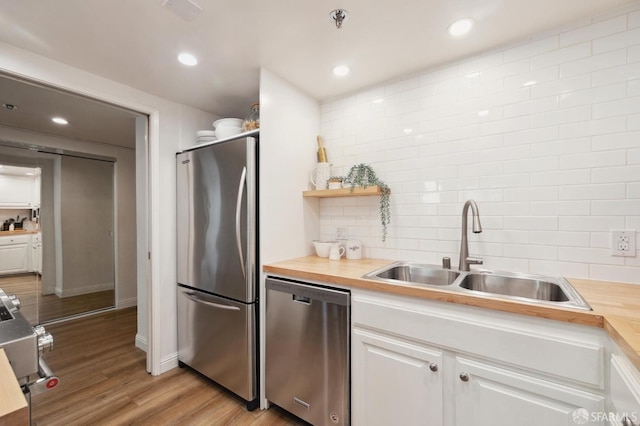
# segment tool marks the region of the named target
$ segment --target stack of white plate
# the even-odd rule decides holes
[[[197,132],[197,143],[199,144],[214,141],[217,139],[215,130],[200,130],[198,131]]]
[[[215,128],[216,136],[220,139],[224,139],[233,136],[237,134],[242,133],[242,125],[244,121],[243,119],[233,118],[225,118],[213,122],[213,127]]]

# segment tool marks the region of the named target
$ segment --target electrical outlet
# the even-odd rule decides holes
[[[347,239],[348,237],[347,232],[347,228],[345,227],[337,227],[336,230],[336,239]]]
[[[636,253],[636,249],[635,245],[636,239],[635,230],[611,230],[611,256],[635,257]]]

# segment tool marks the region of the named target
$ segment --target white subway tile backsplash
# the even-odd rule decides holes
[[[632,29],[635,28],[640,27],[640,11],[635,11],[628,14],[628,28]]]
[[[591,209],[593,215],[599,215],[624,216],[626,215],[631,216],[640,212],[640,200],[597,200],[591,201]]]
[[[592,73],[592,86],[595,87],[608,85],[640,78],[640,63],[630,63],[632,64],[623,65],[604,70],[598,71]]]
[[[530,41],[478,55],[406,78],[402,78],[321,105],[321,130],[331,154],[332,174],[345,174],[354,163],[368,162],[391,188],[391,222],[386,243],[381,241],[382,231],[378,217],[379,197],[320,199],[320,236],[333,239],[336,226],[347,226],[349,236],[363,240],[365,256],[440,264],[442,256],[450,256],[455,265],[459,251],[461,212],[466,199],[475,199],[479,207],[484,233],[469,235],[471,253],[483,256],[486,268],[618,281],[639,281],[640,259],[610,257],[610,229],[640,229],[640,3],[540,35],[531,36]]]
[[[591,108],[590,104],[585,106],[582,106],[554,111],[550,111],[532,115],[531,118],[531,127],[539,127],[554,126],[574,122],[579,122],[589,120],[591,117]]]
[[[587,247],[589,246],[590,236],[588,232],[573,232],[551,231],[529,231],[529,244],[562,246]]]
[[[578,76],[551,81],[531,86],[531,98],[537,98],[555,96],[562,94],[591,88],[591,75],[581,75]]]
[[[631,114],[640,113],[640,97],[630,98],[594,104],[593,107],[593,118],[596,119],[605,118],[615,116],[623,116],[627,114]]]
[[[617,266],[605,265],[599,265],[595,264],[590,266],[590,278],[596,280],[613,281],[631,283],[636,284],[640,283],[640,267]]]
[[[559,169],[582,169],[595,167],[612,166],[625,165],[626,159],[626,152],[623,150],[619,150],[615,151],[593,152],[579,154],[561,155],[559,158]]]
[[[564,63],[583,58],[591,55],[591,42],[587,42],[559,49],[533,57],[531,59],[531,69],[533,70]]]
[[[595,151],[599,151],[617,149],[633,148],[640,146],[638,142],[640,139],[640,131],[635,132],[630,132],[608,135],[596,136],[592,138],[592,149]]]
[[[543,53],[555,50],[559,47],[559,35],[553,35],[548,37],[511,48],[504,51],[503,58],[504,62],[507,63],[527,58],[527,59]]]
[[[620,33],[626,30],[627,26],[627,15],[621,15],[595,24],[589,25],[570,31],[560,34],[560,46],[563,47],[591,40],[595,38],[601,38],[616,33]]]
[[[593,40],[593,53],[598,54],[603,52],[627,47],[639,44],[638,40],[640,40],[640,29],[634,29],[606,37]]]
[[[559,198],[562,200],[581,200],[620,199],[625,197],[625,183],[614,183],[612,184],[599,184],[577,185],[570,185],[564,186],[559,189]]]
[[[640,165],[630,166],[612,167],[593,169],[592,172],[592,182],[595,183],[620,182],[633,182],[637,180],[640,175]]]

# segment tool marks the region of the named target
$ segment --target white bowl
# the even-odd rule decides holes
[[[197,132],[197,136],[200,137],[215,137],[215,131],[213,130],[198,130]]]
[[[331,246],[338,243],[337,241],[329,241],[313,240],[313,244],[314,244],[317,256],[326,258],[329,257],[329,253]]]
[[[220,128],[223,127],[242,127],[244,121],[243,119],[235,118],[222,118],[224,119],[215,120],[217,121],[213,122],[213,126],[216,131]]]
[[[216,135],[218,139],[223,139],[242,133],[242,128],[240,127],[223,126],[216,129]]]

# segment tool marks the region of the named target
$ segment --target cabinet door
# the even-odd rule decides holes
[[[457,356],[455,362],[454,393],[455,403],[454,413],[456,426],[510,426],[516,424],[520,426],[564,426],[576,424],[602,425],[602,421],[591,421],[592,413],[604,412],[604,397],[516,372],[462,358]]]
[[[17,244],[13,245],[0,246],[0,274],[7,274],[25,272],[28,270],[28,244]]]
[[[442,352],[409,342],[395,339],[355,328],[352,335],[352,424],[369,426],[406,425],[416,426],[420,425],[437,426],[443,424]]]
[[[640,424],[640,379],[636,369],[623,357],[614,354],[611,358],[610,383],[610,388],[612,409],[615,419],[612,419],[612,424],[624,424],[623,421],[625,415],[632,424]]]

